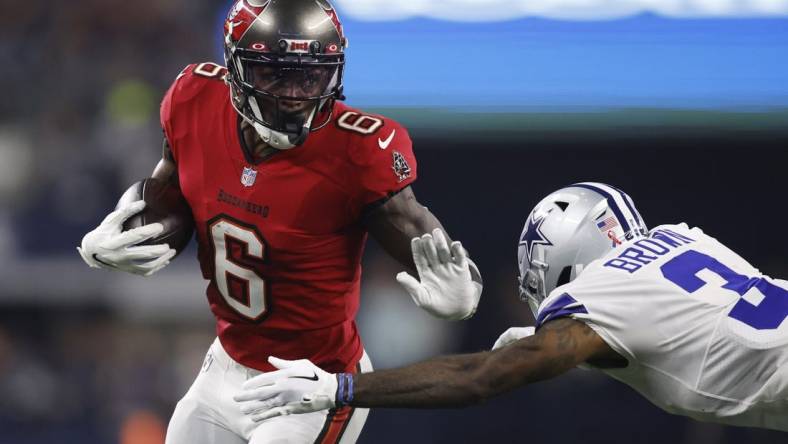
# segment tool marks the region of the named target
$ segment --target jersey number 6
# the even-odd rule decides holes
[[[266,314],[267,308],[266,300],[267,290],[265,282],[256,269],[265,262],[266,244],[259,232],[253,227],[245,226],[226,217],[221,216],[209,222],[209,232],[213,248],[215,281],[218,289],[226,303],[235,311],[242,316],[252,321],[258,321]]]

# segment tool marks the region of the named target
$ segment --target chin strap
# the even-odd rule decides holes
[[[250,119],[242,112],[241,112],[232,96],[232,91],[230,100],[233,107],[240,117],[253,128],[265,143],[278,150],[288,150],[304,143],[309,133],[309,129],[314,113],[310,117],[300,129],[297,134],[286,133],[273,130],[257,122]],[[255,102],[253,110],[257,107]],[[251,96],[249,100],[255,100]]]
[[[293,135],[272,130],[259,123],[251,121],[244,116],[242,116],[255,130],[264,142],[274,148],[280,150],[286,150],[291,149],[301,144],[305,141],[308,131],[302,131],[297,135]]]
[[[251,120],[242,112],[236,108],[236,110],[246,122],[252,126],[265,143],[278,150],[285,150],[293,148],[297,145],[295,139],[301,139],[300,134],[294,135],[287,133],[275,131],[256,121]],[[259,105],[255,97],[249,97],[247,100],[252,111],[259,121],[262,119]]]

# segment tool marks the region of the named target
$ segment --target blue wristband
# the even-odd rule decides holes
[[[352,402],[354,395],[354,378],[353,374],[348,373],[347,376],[348,380],[347,383],[347,387],[346,404],[350,404],[350,402]]]
[[[338,408],[344,406],[345,379],[345,373],[340,373],[336,375],[338,383],[338,387],[337,392],[335,398],[335,403]]]
[[[340,373],[336,375],[338,383],[338,387],[335,399],[336,407],[343,407],[349,404],[353,398],[353,375],[349,373]]]

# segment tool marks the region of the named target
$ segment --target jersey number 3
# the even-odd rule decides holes
[[[708,270],[718,275],[727,282],[721,287],[735,292],[741,297],[728,314],[729,317],[736,319],[758,330],[777,329],[788,316],[788,291],[761,278],[745,276],[737,273],[727,266],[712,257],[694,250],[689,250],[667,262],[661,268],[663,276],[689,293],[693,293],[705,286],[707,282],[698,277],[697,273],[703,270]]]
[[[243,317],[253,321],[261,320],[267,311],[266,297],[267,293],[266,283],[256,269],[265,262],[266,245],[264,240],[256,228],[244,225],[225,217],[221,217],[209,222],[209,231],[214,252],[214,269],[216,285],[223,298],[232,309]]]

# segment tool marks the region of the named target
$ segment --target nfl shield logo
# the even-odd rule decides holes
[[[257,174],[257,171],[250,167],[244,167],[243,172],[241,178],[241,182],[244,186],[249,187],[253,186],[255,182]]]

